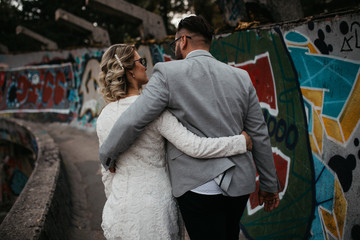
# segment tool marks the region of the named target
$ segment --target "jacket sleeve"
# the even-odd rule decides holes
[[[119,155],[129,148],[147,125],[158,117],[168,105],[169,93],[164,74],[159,68],[163,68],[163,64],[158,64],[154,67],[154,71],[152,76],[142,93],[132,105],[118,118],[106,139],[99,149],[99,160],[107,171],[111,167],[115,166],[115,162]]]
[[[226,157],[243,153],[247,152],[246,145],[245,135],[238,135],[227,137],[212,138],[200,137],[191,132],[180,123],[176,117],[172,115],[169,111],[164,111],[162,115],[156,120],[156,124],[157,128],[161,135],[169,141],[176,147],[183,152],[188,155],[195,158],[203,158],[205,159],[212,158]]]
[[[244,122],[244,129],[252,139],[253,145],[252,153],[259,176],[259,180],[260,184],[259,186],[261,190],[269,192],[277,192],[280,190],[280,186],[278,180],[273,157],[268,129],[264,119],[263,115],[255,89],[251,82],[249,75],[246,72],[246,76],[249,80],[249,97],[248,101],[249,103],[246,115]]]

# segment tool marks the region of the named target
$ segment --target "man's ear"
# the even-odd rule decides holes
[[[188,38],[185,36],[183,36],[182,39],[182,46],[180,46],[182,50],[185,50],[187,47],[189,43],[188,42]]]

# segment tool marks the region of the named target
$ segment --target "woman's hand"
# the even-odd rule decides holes
[[[248,151],[251,151],[252,149],[252,141],[249,135],[244,131],[242,131],[241,134],[245,136],[246,142],[246,146]]]

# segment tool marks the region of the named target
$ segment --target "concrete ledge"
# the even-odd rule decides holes
[[[40,43],[41,43],[41,48],[44,50],[54,50],[58,49],[57,43],[35,32],[23,26],[19,25],[16,28],[16,34],[18,35],[22,34],[30,38],[35,40]]]
[[[69,239],[69,227],[71,223],[70,210],[70,203],[71,205],[69,186],[59,150],[51,137],[44,131],[37,129],[33,129],[25,122],[20,120],[8,119],[0,119],[0,121],[10,121],[22,128],[26,128],[35,139],[37,144],[37,157],[34,169],[27,183],[13,206],[0,226],[0,235],[2,240],[29,239]]]

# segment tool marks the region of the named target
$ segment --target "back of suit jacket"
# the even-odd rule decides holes
[[[244,130],[252,137],[254,151],[228,158],[206,159],[195,159],[188,156],[168,142],[167,147],[167,155],[171,181],[174,196],[177,197],[213,179],[220,174],[226,171],[224,180],[221,187],[231,196],[238,196],[248,194],[255,191],[256,171],[257,167],[260,177],[260,188],[265,191],[272,192],[278,192],[278,184],[270,142],[267,129],[254,87],[247,72],[241,69],[235,68],[216,60],[209,52],[202,50],[197,50],[192,52],[183,60],[155,64],[152,77],[141,95],[118,120],[108,138],[103,145],[107,147],[100,150],[100,158],[104,162],[109,156],[116,159],[116,156],[127,148],[149,122],[155,119],[166,107],[191,131],[200,136],[212,137],[233,136]],[[109,141],[117,141],[115,145]]]
[[[158,70],[166,77],[168,90],[170,94],[168,108],[189,130],[200,136],[214,137],[229,136],[238,134],[245,129],[253,139],[254,156],[257,166],[262,170],[262,182],[272,187],[268,191],[277,191],[277,178],[274,171],[267,172],[269,168],[274,170],[273,157],[268,134],[255,90],[246,71],[232,67],[216,60],[206,51],[199,50],[191,52],[184,60],[171,62],[163,66],[159,63]],[[230,179],[223,188],[230,196],[238,196],[250,193],[255,190],[256,173],[253,158],[250,152],[229,158],[202,160],[204,159],[194,159],[184,154],[168,142],[167,151],[168,161],[174,196],[180,196],[184,193],[212,179],[227,169],[232,168],[226,173]]]

